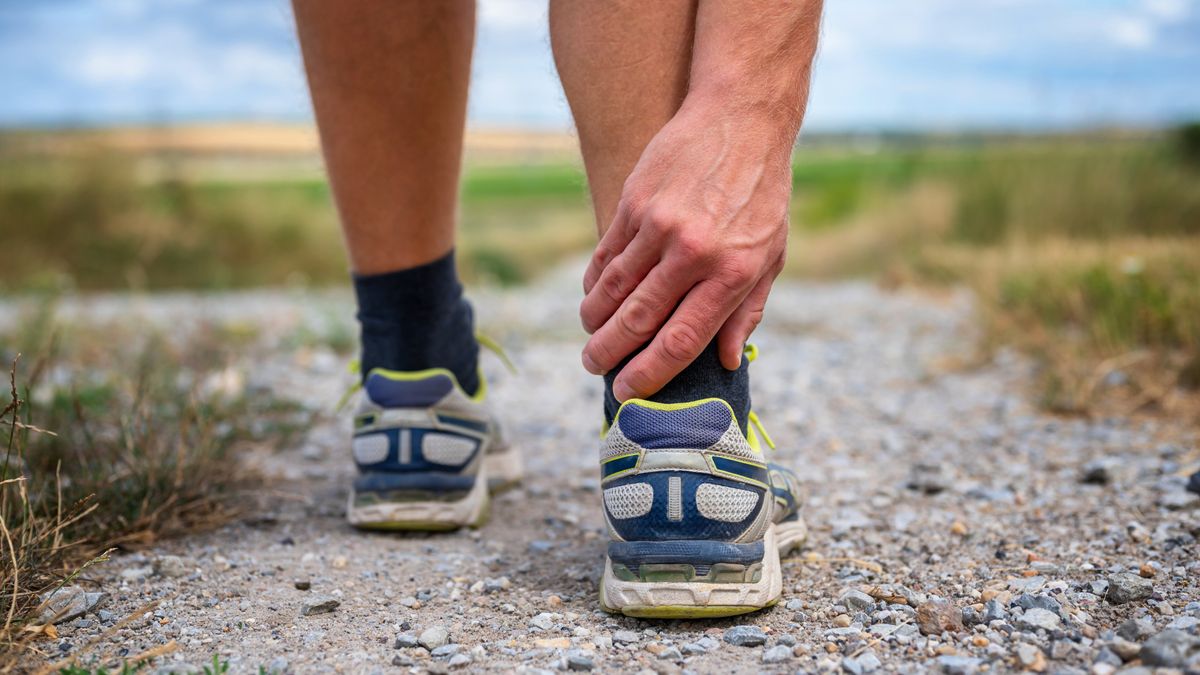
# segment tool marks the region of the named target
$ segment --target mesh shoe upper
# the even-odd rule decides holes
[[[790,493],[795,483],[789,484],[786,470],[778,469],[776,477],[755,443],[743,435],[728,404],[718,398],[679,404],[659,404],[637,400],[625,402],[607,433],[601,452],[603,499],[608,527],[613,539],[627,541],[702,540],[741,543],[758,541],[778,514],[786,510],[784,493]]]

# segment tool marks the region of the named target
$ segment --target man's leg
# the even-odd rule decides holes
[[[426,2],[294,0],[295,15],[326,162],[353,269],[362,325],[364,377],[374,367],[406,371],[439,366],[451,369],[469,394],[478,388],[475,344],[469,306],[463,301],[453,262],[457,196],[475,17],[475,0]]]
[[[352,524],[373,529],[449,529],[482,522],[488,505],[488,478],[497,474],[492,464],[519,471],[487,409],[477,369],[478,351],[470,306],[463,297],[453,260],[454,227],[474,26],[474,0],[440,0],[433,2],[294,0],[295,13],[325,157],[352,264],[362,332],[363,396],[354,415],[353,455],[360,472],[354,484],[347,513]]]
[[[556,63],[577,127],[599,232],[601,237],[613,221],[625,181],[651,139],[676,114],[687,93],[697,0],[673,0],[651,3],[631,1],[592,3],[556,0],[550,6],[551,37]],[[650,399],[666,403],[686,402],[708,397],[721,397],[731,404],[744,431],[750,406],[746,363],[734,372],[721,366],[714,341],[691,365]],[[620,405],[611,390],[620,366],[605,374],[605,415],[610,423]]]

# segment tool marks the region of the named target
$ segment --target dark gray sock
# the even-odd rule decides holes
[[[744,433],[747,429],[750,400],[747,358],[743,356],[740,367],[734,371],[727,370],[720,362],[715,338],[695,361],[669,382],[657,393],[648,398],[652,401],[663,403],[682,403],[710,397],[721,398],[730,404]],[[613,395],[613,383],[617,374],[640,350],[619,363],[617,368],[605,375],[604,410],[606,420],[610,425],[620,405]]]
[[[361,369],[364,377],[373,368],[379,367],[391,370],[410,371],[441,367],[451,370],[466,393],[473,395],[478,389],[478,345],[475,337],[472,308],[465,298],[456,273],[453,250],[442,258],[418,267],[376,275],[354,275],[353,279],[358,305],[358,317],[361,327]]]

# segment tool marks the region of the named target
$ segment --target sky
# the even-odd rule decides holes
[[[883,130],[1050,129],[1108,126],[1156,126],[1200,117],[1200,0],[828,0],[806,126],[827,131]],[[308,120],[311,113],[287,0],[0,0],[0,126],[249,120]],[[546,29],[546,0],[480,0],[469,121],[475,127],[565,129],[571,118],[554,72]]]

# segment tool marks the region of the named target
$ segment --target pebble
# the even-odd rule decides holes
[[[420,642],[416,636],[410,633],[404,633],[396,637],[394,644],[394,649],[409,648],[414,648],[420,646]]]
[[[531,618],[528,624],[535,629],[545,631],[550,630],[553,628],[556,617],[556,615],[552,613],[542,612]]]
[[[1168,668],[1182,668],[1194,665],[1200,667],[1200,639],[1180,630],[1170,629],[1161,632],[1147,640],[1143,645],[1139,656],[1143,663],[1147,665]]]
[[[728,643],[736,646],[747,647],[756,647],[765,644],[767,637],[765,633],[757,626],[745,625],[739,625],[726,630],[723,635],[723,640]]]
[[[857,590],[847,590],[839,599],[839,603],[851,610],[856,611],[865,611],[874,605],[875,600],[869,595]]]
[[[790,660],[793,655],[790,646],[778,645],[764,650],[762,657],[762,662],[770,664],[782,663]]]
[[[156,573],[167,578],[177,578],[186,576],[193,571],[195,565],[190,565],[183,557],[172,555],[164,555],[158,557],[155,561],[154,566]]]
[[[941,670],[948,675],[972,675],[978,672],[982,661],[978,658],[955,655],[941,655],[936,658],[936,662]]]
[[[1155,628],[1153,622],[1147,617],[1131,618],[1122,623],[1116,630],[1117,635],[1126,640],[1139,643],[1155,633]]]
[[[1125,573],[1121,573],[1108,576],[1109,588],[1105,597],[1108,602],[1114,605],[1119,605],[1148,598],[1153,594],[1153,584],[1150,580],[1135,574]]]
[[[304,616],[308,616],[331,612],[340,606],[340,601],[334,598],[326,596],[317,596],[302,603],[301,614]]]
[[[592,654],[583,650],[573,649],[568,651],[565,657],[567,669],[573,671],[589,671],[594,670],[595,666]]]
[[[958,632],[963,630],[961,611],[948,601],[943,599],[933,598],[916,608],[916,621],[921,633],[925,635],[939,635],[944,632]]]
[[[452,668],[456,668],[464,666],[472,662],[472,657],[468,654],[462,653],[454,655],[448,662],[448,665]]]
[[[849,627],[852,622],[851,618],[845,614],[840,614],[833,619],[833,624],[838,627],[841,628]]]
[[[1015,626],[1024,630],[1035,631],[1041,629],[1049,631],[1057,629],[1061,627],[1061,619],[1054,612],[1040,608],[1030,608],[1013,620]]]
[[[443,626],[436,625],[425,629],[419,636],[417,640],[419,645],[431,651],[448,643],[449,639],[449,630]]]
[[[431,656],[435,658],[443,658],[452,656],[458,653],[460,649],[460,645],[452,643],[448,643],[437,647],[431,650]]]
[[[294,587],[298,590],[306,591],[311,589],[311,582],[306,580],[298,580],[294,582]]]
[[[640,641],[640,636],[637,632],[629,630],[621,630],[614,632],[612,638],[614,643],[623,644],[633,644]]]
[[[1141,645],[1137,643],[1118,636],[1108,643],[1108,648],[1119,657],[1123,661],[1129,661],[1137,657],[1141,650]]]
[[[1046,666],[1046,661],[1045,656],[1041,649],[1034,645],[1024,643],[1016,645],[1015,652],[1018,661],[1023,668],[1036,672],[1041,672],[1045,670]]]
[[[78,586],[69,586],[44,594],[41,598],[43,607],[38,619],[43,623],[53,620],[55,624],[59,624],[76,619],[108,602],[110,596],[104,592],[89,592]]]
[[[994,621],[1001,620],[1006,620],[1008,615],[1007,611],[999,601],[995,599],[990,599],[985,604],[985,612],[983,616],[983,622],[989,624]]]
[[[874,652],[869,649],[862,654],[856,657],[844,657],[841,663],[841,668],[852,675],[859,675],[872,672],[880,668],[882,664]]]
[[[1012,602],[1014,605],[1026,610],[1037,608],[1043,609],[1049,611],[1062,618],[1062,607],[1060,603],[1053,598],[1047,595],[1038,595],[1022,594]]]
[[[944,469],[941,464],[919,463],[912,467],[906,484],[908,488],[929,495],[937,494],[949,488],[949,480]]]

